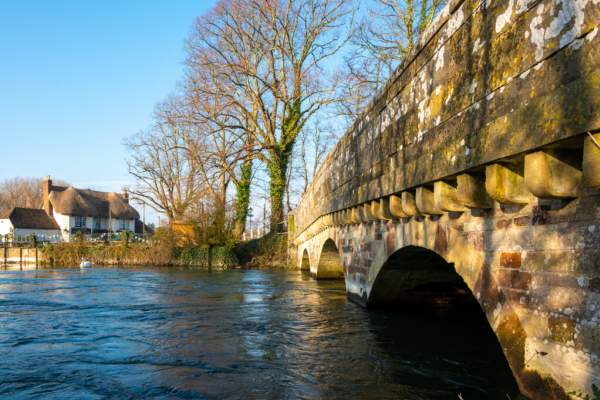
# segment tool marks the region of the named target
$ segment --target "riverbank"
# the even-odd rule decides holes
[[[170,266],[225,270],[234,268],[259,269],[289,269],[287,259],[287,234],[274,234],[255,240],[239,243],[234,246],[191,246],[179,247],[168,241],[159,240],[142,243],[97,243],[83,242],[51,244],[40,248],[39,264],[50,266],[78,266],[82,259],[91,261],[93,265],[108,266],[137,266],[142,265],[166,267]]]
[[[283,269],[285,270],[292,269],[287,257],[287,234],[283,233],[270,234],[258,239],[242,242],[233,247],[232,250],[242,267],[252,269]]]
[[[91,261],[93,265],[108,266],[137,266],[141,265],[166,267],[171,266],[180,266],[208,269],[218,269],[223,270],[238,267],[240,263],[229,247],[223,246],[200,246],[178,247],[166,245],[161,243],[149,242],[151,243],[109,244],[87,243],[62,243],[49,245],[41,248],[41,263],[50,266],[77,266],[82,259]]]

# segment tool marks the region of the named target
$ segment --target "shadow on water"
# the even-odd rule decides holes
[[[430,391],[431,398],[443,398],[451,393],[455,393],[454,399],[460,394],[464,399],[515,399],[518,391],[514,378],[495,336],[482,313],[471,310],[455,310],[444,307],[440,309],[402,310],[369,310],[369,319],[372,332],[380,349],[396,365],[391,365],[393,380],[397,383]]]
[[[457,277],[445,282],[419,284],[402,296],[394,295],[394,301],[371,305],[366,309],[352,303],[346,304],[363,317],[370,342],[374,343],[374,348],[367,347],[363,354],[355,348],[355,356],[362,359],[366,365],[362,368],[348,367],[348,372],[356,375],[372,373],[371,378],[379,382],[388,389],[369,393],[382,399],[392,393],[398,398],[415,399],[521,399],[518,387],[499,343],[475,297],[450,264],[446,264],[448,271]],[[322,293],[335,294],[345,290],[343,281],[316,281]],[[310,279],[308,274],[302,274],[304,280]],[[369,396],[366,391],[361,396]]]

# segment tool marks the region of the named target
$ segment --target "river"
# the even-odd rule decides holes
[[[299,273],[256,270],[220,272],[141,268],[137,269],[85,269],[0,270],[0,398],[21,398],[90,399],[100,398],[313,399],[514,399],[515,384],[491,332],[479,314],[443,311],[368,311],[346,300],[343,281],[316,281]]]

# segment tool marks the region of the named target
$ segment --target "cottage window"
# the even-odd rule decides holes
[[[93,220],[93,228],[97,230],[101,228],[101,222],[99,217],[94,217]]]
[[[122,221],[121,219],[121,229],[123,230],[127,230],[129,229],[129,225],[128,220],[123,219]]]
[[[86,217],[82,216],[75,216],[75,222],[74,220],[75,227],[80,228],[86,227]]]

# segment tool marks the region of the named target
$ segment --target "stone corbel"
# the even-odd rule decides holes
[[[460,212],[465,211],[465,207],[460,199],[459,200],[457,187],[450,184],[444,181],[438,181],[434,183],[434,208],[437,210],[452,212]]]
[[[571,150],[542,150],[525,155],[525,183],[529,191],[539,198],[576,198],[579,194],[582,178],[581,163],[581,154],[576,154]]]
[[[493,205],[493,201],[485,190],[485,179],[473,174],[465,174],[457,175],[457,197],[459,201],[467,207],[471,208],[490,209]]]
[[[486,166],[486,179],[485,184],[486,190],[489,196],[500,203],[507,204],[514,204],[523,205],[527,204],[533,200],[533,196],[527,189],[523,175],[516,167],[496,163]]]
[[[584,139],[583,158],[582,168],[583,170],[583,182],[585,186],[598,190],[600,190],[600,133],[590,134],[589,132]]]
[[[426,187],[422,186],[417,188],[415,197],[417,209],[423,214],[432,215],[439,215],[443,212],[435,206],[434,192]]]
[[[422,215],[417,207],[415,196],[412,192],[406,191],[401,193],[401,210],[409,217]]]

